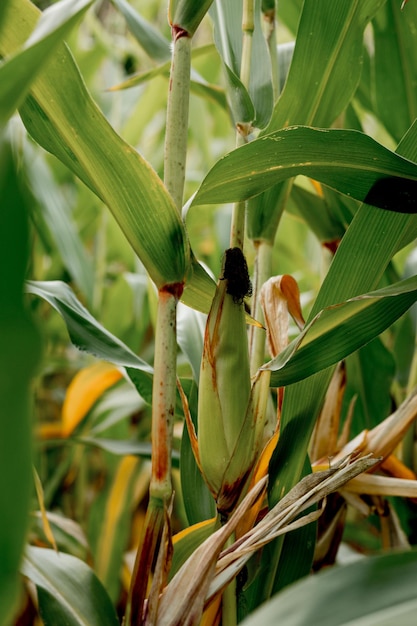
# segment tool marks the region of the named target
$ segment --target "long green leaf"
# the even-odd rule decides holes
[[[415,52],[417,25],[417,5],[411,1],[405,11],[401,11],[401,4],[393,0],[388,0],[375,17],[373,25],[375,52],[372,59],[374,95],[377,115],[397,142],[417,116],[417,94],[414,86],[417,80],[417,60]]]
[[[26,173],[29,180],[31,192],[39,204],[31,213],[35,223],[41,222],[48,233],[49,231],[64,265],[76,285],[91,306],[94,290],[94,273],[92,260],[83,246],[75,225],[71,218],[69,203],[53,176],[52,172],[40,151],[36,152],[28,141],[24,143],[24,160]]]
[[[266,133],[294,124],[304,124],[316,126],[329,126],[344,109],[353,95],[360,79],[363,48],[363,32],[368,22],[386,0],[353,0],[349,2],[342,0],[305,0],[298,29],[295,49],[290,70],[284,90],[274,109],[270,123],[266,129]]]
[[[229,153],[214,165],[202,183],[193,200],[193,204],[241,201],[261,193],[276,184],[298,174],[304,174],[334,188],[351,197],[385,209],[411,213],[417,211],[417,165],[390,151],[365,134],[355,131],[332,129],[317,129],[296,126],[281,130],[262,137]]]
[[[27,281],[27,292],[44,299],[60,313],[66,323],[71,340],[76,347],[106,361],[125,367],[143,398],[150,403],[152,395],[152,388],[153,370],[150,365],[138,357],[121,341],[104,328],[88,311],[79,301],[69,286],[59,281],[44,282],[40,281]]]
[[[417,609],[417,596],[415,586],[415,581],[417,574],[417,552],[413,550],[408,552],[400,552],[364,559],[349,565],[337,567],[303,580],[279,594],[243,622],[241,626],[274,626],[279,623],[288,626],[309,626],[316,624],[322,626],[393,626],[410,626],[415,623],[415,617]]]
[[[63,0],[45,11],[41,16],[34,30],[26,41],[22,40],[19,44],[22,48],[16,52],[14,48],[7,50],[0,50],[0,54],[13,54],[0,68],[0,127],[10,117],[23,100],[36,76],[45,66],[54,51],[93,2],[93,0]],[[3,27],[7,30],[7,24]],[[25,31],[23,24],[21,28]],[[26,32],[22,32],[23,37]]]
[[[120,456],[132,455],[151,460],[152,446],[150,442],[137,441],[131,440],[119,440],[95,437],[82,437],[78,438],[74,441],[84,444],[99,448],[112,454]],[[173,449],[172,454],[173,467],[179,467],[179,452]]]
[[[218,0],[209,10],[215,26],[214,35],[216,46],[225,65],[228,90],[234,122],[253,122],[256,127],[264,128],[270,119],[273,103],[273,95],[271,78],[271,62],[261,23],[260,0],[256,0],[254,7],[254,30],[252,36],[251,67],[250,80],[247,90],[240,80],[242,49],[242,0]]]
[[[32,85],[31,94],[21,109],[22,118],[33,137],[46,149],[54,154],[83,180],[110,208],[128,240],[158,287],[171,283],[184,282],[189,266],[189,245],[183,222],[159,177],[146,161],[114,131],[89,95],[71,55],[65,46],[60,46],[46,69]],[[37,21],[38,13],[36,9],[28,0],[12,0],[12,10],[6,14],[5,35],[0,42],[0,54],[7,54],[24,42],[26,33],[20,22],[25,19],[26,30]]]
[[[366,344],[384,331],[406,311],[417,299],[417,277],[412,277],[395,285],[353,298],[339,305],[334,305],[325,309],[317,314],[298,337],[288,347],[262,369],[272,370],[271,386],[285,386],[303,379],[336,363]]]
[[[275,106],[270,123],[263,134],[296,124],[327,127],[332,125],[337,116],[343,111],[353,96],[361,75],[363,52],[363,31],[374,13],[386,0],[357,0],[348,3],[343,0],[306,0],[302,3],[298,1],[289,3],[278,3],[278,8],[294,33],[301,13],[295,48],[288,76],[281,96]],[[255,240],[267,240],[273,243],[288,191],[288,184],[283,183],[250,201],[247,219],[248,235]]]
[[[27,211],[27,191],[16,173],[11,146],[0,135],[0,195],[2,204],[0,214],[0,428],[0,626],[8,626],[12,623],[20,587],[18,570],[27,531],[32,485],[31,448],[31,384],[40,356],[40,341],[39,334],[25,308],[23,300],[23,288],[27,262],[29,257]]]
[[[46,624],[65,624],[69,626],[118,626],[119,622],[114,608],[104,588],[92,570],[82,561],[77,558],[65,553],[57,553],[52,550],[29,546],[22,567],[22,572],[37,586],[40,612],[43,620]]]

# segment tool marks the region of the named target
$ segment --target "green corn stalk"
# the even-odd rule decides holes
[[[161,559],[165,560],[164,547],[165,541],[160,538],[169,534],[167,509],[172,497],[171,466],[173,423],[176,395],[176,318],[177,304],[183,292],[184,282],[164,285],[158,289],[158,308],[156,329],[152,407],[152,470],[150,488],[150,499],[141,540],[136,557],[127,606],[126,625],[131,626],[148,622],[157,611],[158,599],[165,583],[164,575],[155,571],[149,598],[148,616],[144,617],[143,612],[149,579],[158,549]],[[212,0],[204,2],[185,0],[171,0],[168,17],[171,26],[173,45],[167,109],[164,160],[164,182],[180,217],[182,207],[186,164],[192,36],[208,9]]]

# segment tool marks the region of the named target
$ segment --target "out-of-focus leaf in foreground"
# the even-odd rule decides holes
[[[19,588],[18,568],[26,536],[32,486],[30,396],[30,385],[40,357],[40,341],[39,334],[25,308],[23,300],[23,289],[28,253],[27,195],[15,169],[10,145],[4,137],[0,137],[0,195],[2,204],[0,214],[0,404],[0,491],[2,495],[0,502],[0,625],[8,626],[11,622]]]

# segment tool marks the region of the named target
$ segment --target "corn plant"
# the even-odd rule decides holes
[[[0,624],[198,625],[273,624],[412,623],[414,602],[416,493],[415,422],[417,411],[414,307],[417,297],[414,241],[417,235],[416,60],[417,5],[396,0],[292,0],[170,0],[166,2],[64,0],[54,3],[4,0],[0,6],[1,303],[0,530]],[[342,560],[349,546],[356,561],[349,565]]]

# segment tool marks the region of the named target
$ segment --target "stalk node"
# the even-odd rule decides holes
[[[190,33],[185,29],[179,26],[179,25],[175,24],[171,25],[171,32],[173,41],[177,41],[179,39],[183,37],[190,37]]]

